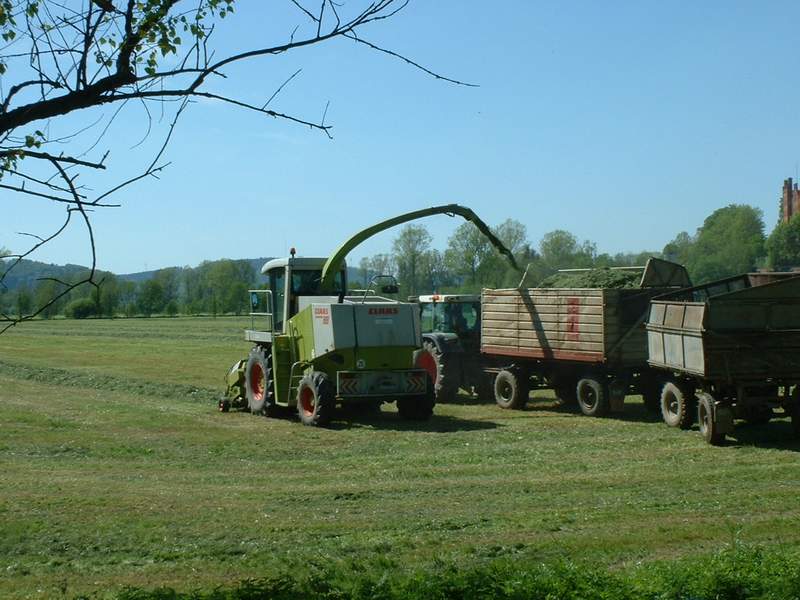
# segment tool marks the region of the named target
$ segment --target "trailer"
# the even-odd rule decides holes
[[[643,268],[638,287],[626,289],[598,288],[521,288],[482,291],[481,350],[487,370],[494,375],[494,394],[497,404],[503,408],[523,408],[532,388],[552,388],[559,399],[568,404],[577,402],[582,412],[590,416],[603,416],[612,411],[622,411],[626,395],[641,394],[650,410],[657,410],[660,391],[655,371],[647,364],[647,335],[644,325],[652,298],[691,284],[684,266],[651,257]]]
[[[800,276],[796,273],[749,273],[667,294],[652,300],[646,326],[648,339],[648,364],[660,372],[661,388],[660,403],[664,421],[670,426],[690,428],[696,419],[704,439],[710,444],[721,444],[734,427],[734,419],[742,419],[754,423],[768,423],[777,407],[791,418],[795,434],[800,433],[800,305]]]

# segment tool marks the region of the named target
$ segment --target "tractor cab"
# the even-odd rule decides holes
[[[303,299],[336,302],[346,286],[346,264],[336,274],[333,291],[327,292],[320,291],[322,271],[326,258],[317,258],[295,257],[293,252],[291,257],[270,260],[260,269],[267,279],[265,289],[249,290],[251,307],[252,327],[246,333],[246,338],[250,341],[271,342],[273,334],[284,334],[286,321],[295,315],[309,303]]]
[[[480,316],[481,312],[480,295],[459,295],[435,294],[422,296],[413,299],[419,303],[420,311],[421,328],[423,333],[435,333],[454,334],[461,339],[479,336],[480,328]]]

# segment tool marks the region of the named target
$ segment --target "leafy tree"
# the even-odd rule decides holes
[[[287,3],[294,11],[281,31],[284,8],[268,2],[241,3],[247,8],[257,5],[268,12],[262,34],[252,40],[238,39],[236,53],[226,53],[216,43],[215,28],[234,17],[234,0],[84,0],[80,2],[56,0],[0,0],[0,36],[5,44],[0,50],[0,174],[5,192],[48,199],[65,210],[63,224],[52,232],[35,232],[36,244],[13,255],[20,260],[59,236],[75,222],[85,229],[91,250],[91,267],[83,279],[69,283],[74,287],[98,282],[92,218],[97,211],[116,206],[109,198],[125,186],[156,175],[170,164],[163,158],[177,122],[192,100],[203,98],[313,129],[331,138],[325,116],[310,118],[280,107],[279,93],[300,71],[283,80],[271,81],[261,101],[226,95],[226,89],[252,91],[254,83],[246,81],[223,87],[218,84],[229,76],[253,72],[237,67],[325,45],[336,40],[347,40],[360,47],[400,61],[435,78],[458,84],[463,83],[440,75],[370,39],[368,34],[388,22],[409,3],[403,0],[358,0],[347,3],[325,0],[311,8],[302,0]],[[132,117],[142,119],[141,130],[149,132],[161,125],[163,139],[154,155],[140,161],[132,160],[126,144],[121,160],[114,160],[113,137],[103,138],[114,119],[130,117],[127,108],[145,107]],[[96,125],[99,135],[92,145],[81,135]],[[0,272],[0,282],[19,265],[14,261]],[[6,315],[3,331],[20,321]],[[172,292],[162,281],[167,297]],[[156,120],[152,114],[165,113]]]
[[[693,280],[698,283],[730,276],[755,269],[764,255],[765,236],[763,219],[761,210],[747,205],[732,204],[714,211],[705,221],[699,230],[691,247],[686,265]]]
[[[30,313],[33,305],[33,296],[27,286],[17,289],[16,304],[16,310],[18,318],[22,318]]]
[[[481,267],[491,252],[491,245],[483,234],[471,222],[465,222],[458,226],[448,241],[448,246],[445,251],[444,258],[446,266],[454,276],[460,279],[462,285],[473,289],[479,287],[482,282]]]
[[[771,268],[778,269],[786,269],[794,267],[800,267],[800,215],[794,215],[789,222],[780,222],[767,239],[765,245],[768,257],[768,262]]]
[[[564,230],[555,230],[545,234],[540,243],[540,253],[543,264],[549,272],[554,272],[560,269],[569,268],[588,268],[593,266],[596,250],[595,243],[588,241],[581,242],[571,233]]]
[[[83,297],[71,301],[65,308],[65,317],[77,319],[83,319],[97,315],[97,304],[95,300],[90,297]]]
[[[156,279],[149,279],[142,284],[138,296],[138,307],[141,314],[148,317],[156,313],[160,313],[163,309],[166,303],[164,295],[164,289],[162,283]]]
[[[679,233],[676,237],[663,248],[663,257],[667,260],[684,265],[688,265],[695,241],[694,238],[684,231]]]
[[[429,250],[432,239],[431,235],[423,225],[406,224],[401,230],[398,236],[393,243],[394,258],[397,264],[400,282],[406,289],[408,294],[413,295],[418,293],[423,283],[422,278],[424,270],[424,264],[425,257]]]

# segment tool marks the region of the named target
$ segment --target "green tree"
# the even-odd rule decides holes
[[[407,224],[401,230],[398,236],[393,243],[394,259],[397,265],[400,283],[404,286],[409,295],[416,295],[422,286],[423,262],[430,248],[432,237],[424,226]]]
[[[784,222],[779,223],[767,239],[765,245],[768,257],[768,263],[771,268],[778,269],[788,269],[794,267],[800,267],[800,215],[794,215],[788,223]]]
[[[471,289],[479,288],[482,282],[481,267],[491,252],[491,245],[483,234],[471,222],[465,222],[458,226],[448,240],[448,246],[444,254],[444,260],[450,272],[461,281],[462,286]]]
[[[156,279],[149,279],[142,284],[138,296],[138,308],[141,314],[148,317],[162,311],[166,303],[164,296],[164,291],[162,283]]]
[[[27,315],[31,312],[33,305],[33,296],[27,286],[23,286],[17,290],[16,299],[16,310],[17,314],[20,319]]]
[[[589,241],[580,242],[572,233],[564,230],[555,230],[545,234],[540,243],[540,253],[543,264],[549,273],[566,268],[588,268],[593,266],[596,253],[596,247],[594,243]]]
[[[763,258],[765,241],[763,219],[761,210],[747,205],[733,204],[715,211],[707,218],[699,230],[691,247],[686,265],[694,282],[698,283],[723,278],[755,269]]]

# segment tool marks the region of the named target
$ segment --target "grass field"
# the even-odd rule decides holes
[[[779,420],[762,427],[742,426],[724,448],[707,446],[697,433],[674,430],[651,418],[634,398],[621,418],[591,419],[560,409],[548,394],[537,392],[526,411],[502,411],[492,403],[469,400],[437,407],[434,418],[425,424],[402,422],[390,404],[376,418],[336,421],[331,429],[308,429],[292,419],[268,419],[243,413],[218,414],[215,405],[226,369],[249,350],[241,335],[245,318],[30,322],[0,337],[0,598],[47,598],[117,590],[122,586],[204,588],[267,575],[289,566],[299,571],[317,564],[362,561],[393,572],[445,562],[472,566],[493,557],[512,557],[520,566],[564,558],[622,570],[644,562],[705,556],[735,542],[793,549],[800,539],[800,445],[791,438],[789,423]]]

